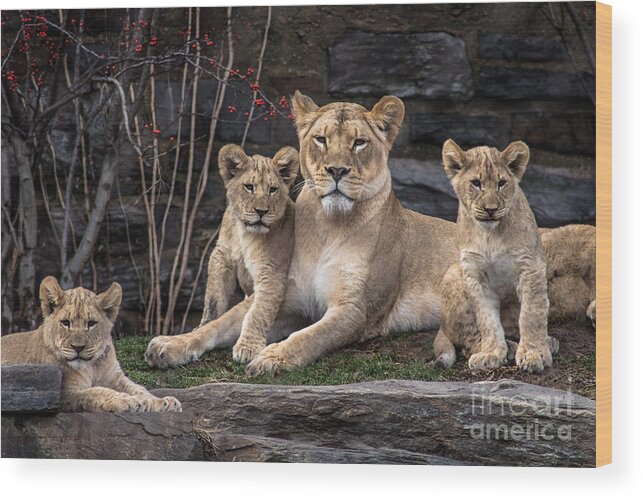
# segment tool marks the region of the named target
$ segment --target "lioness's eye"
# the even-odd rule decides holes
[[[481,189],[481,184],[480,180],[476,179],[475,179],[471,181],[471,183],[475,188],[480,189]]]
[[[507,184],[507,181],[505,179],[501,179],[498,183],[498,187],[499,189],[503,187]]]
[[[97,323],[97,321],[91,320],[90,319],[87,323],[87,327],[89,328],[93,328]]]
[[[316,141],[320,144],[326,144],[326,138],[322,136],[317,136],[313,139]]]
[[[276,187],[270,187],[269,190],[269,192],[271,195],[276,193],[278,190],[278,188]]]
[[[363,145],[367,142],[363,139],[356,139],[354,142],[353,147],[358,147]]]
[[[69,328],[71,324],[69,320],[62,320],[61,323],[63,327],[68,328]]]
[[[244,187],[248,192],[253,193],[254,191],[254,185],[250,184],[244,184]]]

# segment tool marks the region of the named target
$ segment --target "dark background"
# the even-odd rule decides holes
[[[488,145],[503,148],[512,140],[525,140],[533,153],[523,186],[541,227],[595,222],[595,107],[594,103],[595,3],[575,1],[572,5],[527,3],[481,4],[273,7],[261,78],[261,91],[275,103],[298,88],[321,104],[342,99],[371,106],[382,96],[390,93],[404,99],[407,115],[390,160],[395,190],[406,207],[454,221],[458,205],[440,165],[440,145],[450,136],[462,146]],[[148,334],[141,320],[147,286],[148,244],[148,221],[141,199],[140,169],[132,150],[124,142],[117,177],[92,257],[76,283],[102,291],[115,279],[124,287],[124,308],[117,334]],[[206,272],[197,273],[209,240],[218,226],[225,207],[225,193],[216,169],[216,154],[223,143],[240,141],[251,100],[247,79],[231,80],[212,152],[211,173],[195,225],[186,276],[177,304],[176,314],[184,314],[196,279],[196,286],[188,328],[199,321]],[[44,153],[33,176],[37,194],[38,239],[35,251],[36,289],[44,275],[61,275],[59,252],[52,233],[63,224],[63,210],[53,194],[55,187],[51,157]],[[257,68],[268,8],[233,8],[233,26],[236,50],[234,67],[244,74],[247,68]],[[246,152],[270,155],[284,145],[298,145],[287,106],[276,106],[279,113],[262,115],[251,124],[246,144]],[[157,84],[158,138],[167,150],[177,134],[178,102],[181,82],[179,70],[166,72]],[[87,31],[85,43],[99,50],[109,36],[118,36],[126,10],[97,10],[85,12]],[[197,100],[195,152],[198,166],[206,152],[208,123],[217,82],[203,78]],[[50,133],[57,149],[57,167],[62,174],[71,162],[74,107],[62,107]],[[166,48],[181,42],[177,34],[186,24],[187,8],[159,10],[158,46]],[[180,231],[180,206],[170,207],[160,281],[168,279]],[[6,144],[3,118],[2,152],[3,190],[17,192],[19,184],[13,149]],[[201,24],[213,39],[221,40],[225,28],[226,8],[201,8]],[[3,332],[30,327],[15,311],[20,296],[9,296],[3,285]],[[106,147],[98,124],[86,136],[92,148],[88,167],[90,179],[96,179]],[[19,14],[5,11],[3,18],[3,60],[18,25]],[[71,215],[75,232],[82,235],[85,220],[82,196],[72,200],[79,208]],[[7,230],[3,222],[3,279],[11,262],[4,259]],[[168,195],[162,188],[157,201],[160,215]],[[177,190],[185,179],[184,156],[181,158]],[[51,218],[44,209],[43,196],[48,196]],[[15,201],[5,207],[13,215],[17,209]],[[74,194],[82,192],[80,181],[74,184]],[[90,182],[90,193],[99,188]]]

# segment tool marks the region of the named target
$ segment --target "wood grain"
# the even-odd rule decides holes
[[[596,465],[601,466],[612,462],[612,296],[611,292],[612,280],[612,201],[611,196],[612,186],[612,6],[596,2],[596,45],[597,49],[596,94],[596,162],[597,174],[596,197],[597,225],[597,290],[596,371],[597,375],[596,398]]]

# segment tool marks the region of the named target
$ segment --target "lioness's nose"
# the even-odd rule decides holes
[[[327,167],[326,169],[333,177],[336,181],[338,181],[344,176],[349,173],[350,169],[349,169],[342,167]]]
[[[261,217],[267,213],[268,211],[269,210],[263,209],[259,209],[255,208],[256,213]]]
[[[72,345],[72,348],[78,353],[82,352],[85,348],[85,345]]]
[[[496,207],[485,207],[485,211],[487,212],[489,216],[493,216],[496,211],[497,213],[498,208]]]

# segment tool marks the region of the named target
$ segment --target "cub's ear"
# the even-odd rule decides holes
[[[104,292],[98,295],[98,303],[100,307],[111,322],[115,321],[118,314],[122,298],[122,289],[120,285],[115,282]]]
[[[453,139],[449,139],[443,144],[442,157],[445,171],[450,180],[461,171],[465,166],[465,153]]]
[[[47,276],[41,283],[39,293],[41,309],[44,317],[46,317],[53,313],[61,304],[64,296],[64,292],[60,286],[56,278],[52,276]]]
[[[273,158],[273,162],[281,178],[288,187],[291,187],[295,180],[299,169],[299,154],[297,150],[292,147],[284,147],[277,152]]]
[[[291,105],[295,118],[295,124],[298,132],[302,132],[311,121],[311,114],[316,112],[320,107],[309,97],[303,94],[297,89],[291,99]]]
[[[372,108],[370,115],[375,121],[376,126],[385,134],[390,148],[393,144],[397,136],[405,115],[405,107],[402,101],[398,98],[394,96],[385,96]]]
[[[220,174],[223,179],[226,186],[231,180],[245,169],[250,162],[250,158],[246,155],[244,151],[240,146],[233,144],[224,145],[219,152],[218,159],[219,170]]]
[[[516,178],[520,181],[524,174],[529,160],[530,154],[528,146],[523,141],[515,141],[508,145],[505,150],[501,154],[501,158]]]

